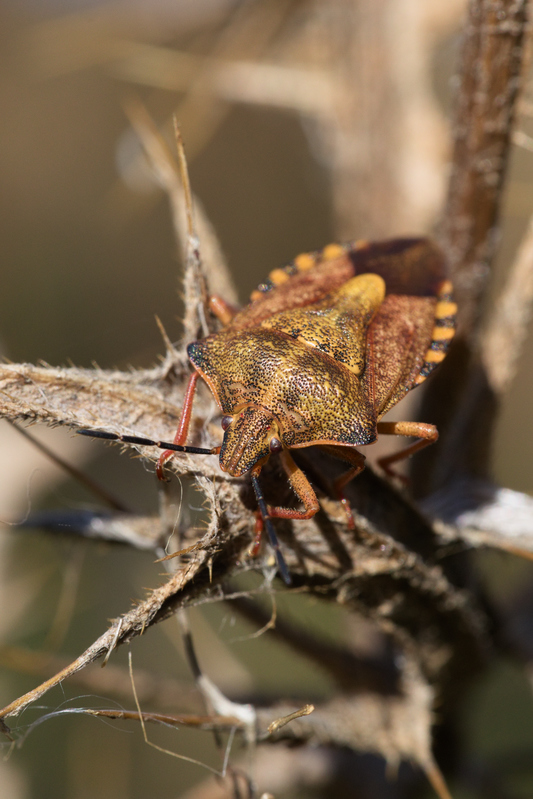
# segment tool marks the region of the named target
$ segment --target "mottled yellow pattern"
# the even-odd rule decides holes
[[[220,467],[236,477],[265,462],[280,440],[285,449],[322,445],[348,448],[371,443],[377,438],[377,421],[410,390],[424,379],[443,358],[454,331],[455,308],[440,251],[426,239],[399,239],[382,242],[358,242],[351,246],[329,245],[320,252],[299,255],[291,265],[271,272],[268,279],[252,295],[252,302],[233,317],[225,329],[187,347],[190,359],[210,387],[224,415],[232,418],[225,430],[220,456]]]
[[[385,297],[385,283],[379,275],[367,274],[355,277],[348,281],[321,301],[309,306],[275,314],[262,322],[261,327],[285,333],[304,344],[318,349],[344,365],[357,376],[363,371],[365,359],[366,333],[371,320]]]

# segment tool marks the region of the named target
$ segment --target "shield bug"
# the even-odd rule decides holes
[[[382,422],[380,418],[412,389],[423,382],[444,357],[454,333],[456,310],[442,252],[429,240],[418,238],[326,246],[322,251],[299,255],[290,265],[270,272],[269,279],[251,294],[251,302],[238,312],[218,297],[211,297],[210,309],[223,325],[219,331],[188,345],[188,356],[194,368],[187,388],[178,431],[172,445],[137,437],[121,437],[124,442],[165,447],[157,468],[161,477],[163,464],[175,451],[218,454],[221,469],[236,478],[250,473],[263,521],[276,552],[281,575],[289,579],[271,522],[271,518],[308,519],[320,509],[314,489],[289,452],[294,449],[316,446],[348,463],[350,468],[334,483],[339,497],[345,485],[364,468],[364,457],[356,448],[374,443],[380,433],[418,438],[403,451],[381,459],[380,464],[390,475],[392,464],[435,441],[439,435],[434,425],[412,422]],[[211,450],[186,446],[194,394],[199,376],[207,383],[222,413],[223,443]],[[302,508],[272,506],[265,503],[257,477],[272,454],[278,456]],[[97,431],[80,431],[112,439],[118,436]]]

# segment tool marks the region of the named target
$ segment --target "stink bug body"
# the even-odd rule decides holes
[[[157,444],[168,447],[159,460],[158,473],[175,450],[218,453],[221,468],[235,478],[250,472],[264,521],[276,547],[271,517],[302,519],[311,518],[320,508],[314,490],[289,453],[291,449],[318,446],[350,464],[348,471],[336,482],[337,493],[364,467],[364,457],[355,447],[373,443],[380,433],[415,437],[419,440],[404,450],[379,462],[389,473],[391,464],[437,439],[435,426],[410,422],[381,422],[381,417],[414,387],[422,383],[444,357],[454,333],[456,311],[442,253],[427,239],[399,239],[380,242],[330,245],[319,253],[299,255],[288,267],[274,270],[252,295],[249,305],[237,312],[217,297],[211,298],[210,309],[223,325],[221,330],[188,346],[188,355],[195,370],[190,379],[174,445]],[[223,444],[211,450],[185,447],[195,389],[199,376],[205,380],[222,412]],[[278,452],[290,483],[304,508],[265,506],[257,478],[268,458]],[[123,440],[141,444],[157,443],[126,436]],[[286,578],[286,567],[278,553],[278,565]]]

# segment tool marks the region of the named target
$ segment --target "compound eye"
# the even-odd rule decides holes
[[[221,418],[221,426],[224,431],[226,431],[233,421],[233,417],[231,416],[227,415]]]
[[[277,438],[273,436],[270,440],[269,447],[271,453],[276,453],[280,452],[283,448],[282,442]]]

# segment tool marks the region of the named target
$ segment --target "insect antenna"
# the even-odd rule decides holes
[[[90,437],[122,442],[145,446],[154,446],[159,448],[183,453],[208,455],[213,454],[218,454],[220,448],[216,447],[211,449],[198,447],[180,445],[168,442],[154,440],[140,436],[120,435],[100,430],[78,429],[76,433]]]
[[[279,542],[273,523],[268,513],[267,507],[260,484],[256,475],[252,474],[251,478],[259,509],[269,540],[270,544],[274,551],[279,571],[282,578],[287,585],[291,585],[292,581],[287,566],[280,549]]]

